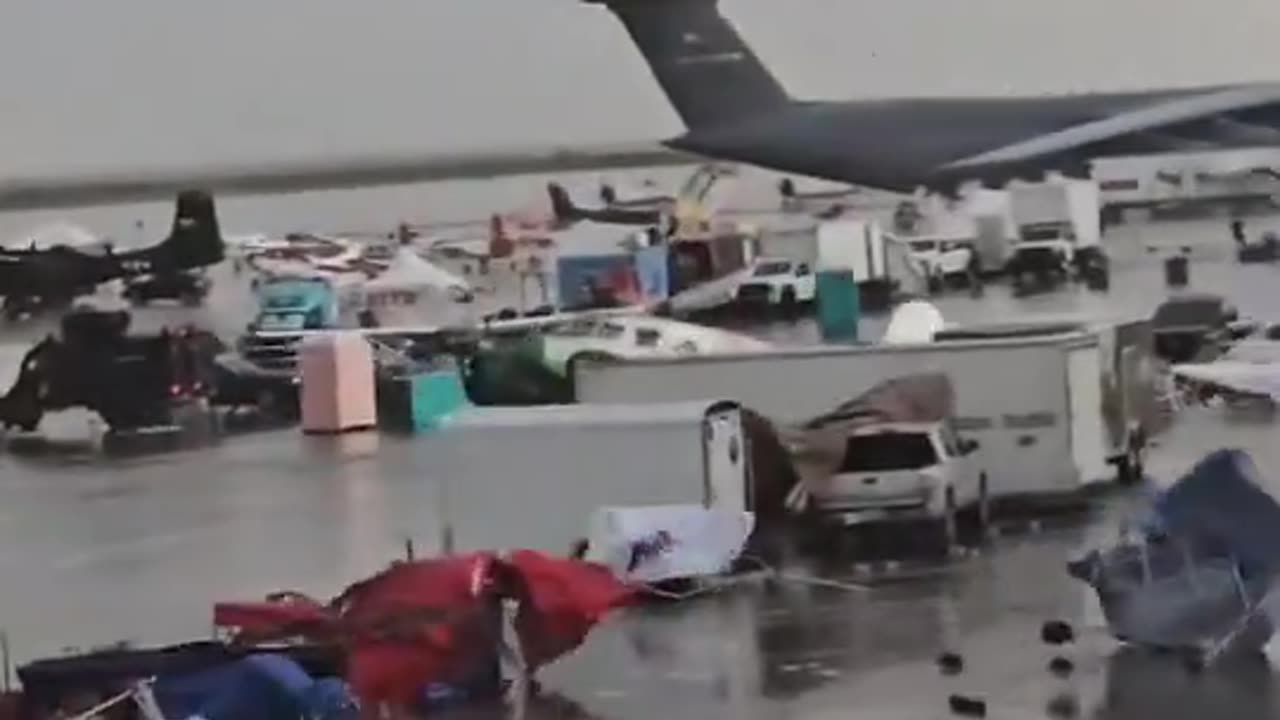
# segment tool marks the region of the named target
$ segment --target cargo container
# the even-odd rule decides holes
[[[734,402],[708,400],[664,403],[467,408],[440,422],[437,431],[419,440],[426,474],[439,483],[441,524],[454,550],[529,548],[566,555],[578,540],[587,536],[591,515],[600,507],[694,504],[740,513],[751,508],[747,439],[741,408]]]

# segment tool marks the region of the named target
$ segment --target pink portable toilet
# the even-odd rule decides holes
[[[359,332],[326,332],[309,337],[299,344],[298,363],[301,380],[301,418],[303,431],[309,433],[333,433],[375,427],[377,422],[375,371],[372,348]]]

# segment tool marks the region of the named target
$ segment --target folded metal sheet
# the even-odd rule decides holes
[[[813,418],[799,426],[780,431],[791,454],[797,473],[807,488],[817,490],[832,476],[842,462],[848,437],[856,429],[872,424],[939,422],[953,415],[954,393],[949,377],[940,373],[919,373],[888,379],[828,412]]]

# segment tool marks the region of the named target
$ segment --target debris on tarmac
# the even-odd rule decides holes
[[[944,675],[954,675],[963,672],[964,666],[964,660],[962,656],[956,653],[950,652],[943,652],[937,659],[937,664]]]
[[[1074,672],[1075,666],[1074,662],[1065,657],[1059,656],[1055,656],[1050,661],[1048,665],[1049,671],[1055,675],[1060,676],[1066,676]]]
[[[1041,630],[1041,638],[1044,643],[1051,645],[1064,645],[1075,641],[1075,635],[1073,627],[1067,622],[1059,620],[1051,620],[1044,623]]]
[[[953,694],[948,698],[949,706],[953,714],[970,717],[986,717],[987,705],[986,701],[981,699],[957,694]]]

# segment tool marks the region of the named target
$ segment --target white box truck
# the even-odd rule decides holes
[[[576,541],[587,537],[593,513],[604,507],[694,504],[740,513],[750,509],[750,465],[741,409],[736,403],[714,400],[657,403],[468,408],[451,417],[439,430],[421,438],[421,453],[439,486],[438,512],[446,546],[457,551],[526,548],[568,555]]]
[[[810,273],[826,270],[850,270],[858,286],[863,307],[871,310],[887,308],[896,294],[920,296],[927,293],[927,279],[919,267],[910,260],[910,249],[905,243],[884,232],[879,222],[873,218],[851,217],[820,221],[816,225],[792,226],[770,232],[761,237],[758,262],[772,262],[784,259]],[[740,290],[752,281],[747,278]]]
[[[1088,281],[1092,287],[1105,284],[1106,264],[1101,245],[1100,195],[1097,182],[1057,176],[1036,184],[1016,183],[1009,187],[1011,211],[1017,233],[1006,267],[1016,290],[1026,290],[1030,281],[1051,286],[1077,276]]]

